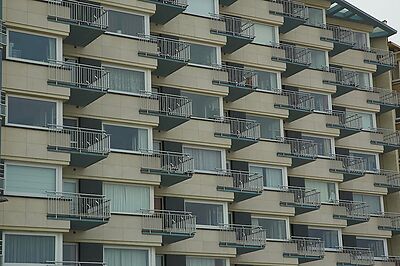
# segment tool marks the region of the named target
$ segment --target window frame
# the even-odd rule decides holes
[[[196,41],[191,40],[189,41],[183,40],[181,41],[186,41],[187,43],[192,44],[200,45],[215,48],[216,50],[216,65],[222,65],[222,55],[221,46],[206,44]],[[190,59],[187,65],[189,65],[188,66],[204,68],[210,69],[214,70],[215,66],[211,65],[212,66],[206,65],[204,65],[196,63],[190,62]]]
[[[324,136],[312,134],[306,133],[301,133],[301,136],[316,138],[327,139],[330,141],[331,154],[335,154],[335,138],[330,136]],[[330,155],[317,155],[318,158],[324,158],[329,159],[333,157]]]
[[[251,166],[255,167],[266,168],[278,169],[282,171],[282,185],[283,187],[288,186],[288,180],[287,167],[271,165],[264,164],[250,163],[248,164],[249,170],[250,173],[250,168]],[[282,191],[282,189],[278,188],[271,187],[267,187],[263,185],[263,190],[270,191]]]
[[[378,153],[368,152],[360,151],[352,149],[349,151],[349,155],[351,155],[353,153],[364,154],[369,155],[373,155],[375,158],[376,167],[376,171],[372,170],[367,170],[364,172],[373,174],[380,170],[380,164],[379,155]],[[356,155],[355,155],[356,157],[358,156]]]
[[[188,202],[190,203],[207,204],[218,205],[222,205],[223,209],[223,224],[227,224],[229,223],[228,204],[227,202],[215,201],[200,200],[194,199],[186,199],[185,197],[184,202],[184,210],[187,211],[186,207],[186,203]],[[196,223],[196,229],[220,229],[220,228],[222,224],[218,225],[201,225]]]
[[[353,195],[353,197],[355,193],[357,195],[370,196],[374,196],[379,197],[379,201],[381,212],[384,213],[385,211],[384,204],[384,200],[383,195],[377,194],[358,192],[354,192]],[[370,216],[375,217],[381,217],[383,216],[379,214],[375,214],[374,213],[370,214]]]
[[[354,113],[371,114],[372,116],[372,124],[373,128],[377,128],[377,120],[376,113],[374,112],[362,111],[355,109],[347,108],[346,111]],[[363,129],[367,129],[369,128],[365,128]]]
[[[206,16],[197,14],[190,13],[185,10],[184,12],[183,10],[183,14],[187,14],[188,15],[200,17],[205,18],[209,18],[213,17],[210,15]],[[215,12],[213,13],[218,14],[219,14],[220,10],[219,9],[219,0],[212,0],[214,3],[214,8]]]
[[[280,133],[280,137],[283,137],[284,135],[284,124],[283,119],[279,117],[275,117],[262,115],[250,113],[248,113],[249,119],[254,120],[253,117],[260,117],[261,119],[264,118],[276,120],[279,120]],[[260,136],[260,140],[265,141],[279,142],[282,140],[278,139],[274,139],[264,138]],[[261,127],[261,122],[260,125]]]
[[[358,239],[365,240],[372,240],[383,241],[384,255],[384,256],[388,256],[388,247],[387,240],[386,238],[382,238],[376,237],[378,238],[372,237],[356,236],[356,242]],[[384,257],[375,257],[374,255],[374,260],[375,260],[379,261],[384,259]]]
[[[307,8],[320,9],[322,10],[323,16],[323,25],[320,26],[322,27],[322,26],[327,24],[326,15],[326,9],[320,7],[314,6],[307,6]],[[319,27],[318,26],[305,23],[304,25],[312,27],[314,27],[321,28]]]
[[[133,15],[142,16],[144,19],[144,24],[145,30],[144,34],[146,35],[150,35],[150,17],[148,14],[144,13],[137,12],[133,11],[127,11],[121,8],[112,7],[114,8],[109,10],[112,11],[116,11],[114,12],[124,13],[129,15]],[[127,35],[127,34],[111,32],[107,30],[105,33],[105,34],[122,37],[134,39],[138,39],[141,37],[137,36]]]
[[[266,216],[256,214],[254,215],[255,216],[251,215],[251,219],[255,218],[256,219],[264,219],[277,220],[281,220],[285,221],[286,233],[286,239],[282,239],[266,238],[267,241],[282,242],[288,242],[286,241],[290,240],[291,236],[290,224],[289,217],[276,217],[268,215]]]
[[[202,146],[191,145],[187,144],[183,144],[182,147],[182,152],[185,153],[183,150],[185,149],[183,148],[188,148],[195,149],[211,151],[216,151],[220,152],[221,156],[221,169],[216,169],[215,171],[201,170],[195,170],[194,168],[194,173],[206,174],[210,174],[214,175],[218,173],[218,170],[226,170],[227,159],[226,158],[226,150],[221,148],[208,147]]]
[[[333,183],[335,187],[335,193],[336,201],[339,200],[339,184],[337,182],[324,180],[318,179],[310,179],[312,178],[308,179],[315,182],[325,183],[325,184],[329,183]],[[322,198],[321,200],[321,204],[326,205],[337,205],[337,203],[336,202],[322,201]]]
[[[369,49],[371,48],[370,36],[369,32],[366,32],[358,30],[350,29],[354,32],[359,33],[366,34],[367,46],[366,48]],[[360,51],[364,51],[363,49],[359,48],[355,48],[353,47],[352,49]]]
[[[329,69],[329,56],[328,51],[317,48],[311,48],[302,46],[304,47],[302,48],[306,48],[310,50],[310,51],[312,50],[316,51],[323,52],[325,56],[325,61],[326,65],[324,67],[318,68],[312,67],[311,64],[309,68],[312,70],[320,71],[324,71],[324,69]]]
[[[221,96],[213,95],[202,93],[194,92],[192,91],[182,90],[183,93],[199,95],[203,96],[212,97],[218,98],[219,108],[220,111],[219,116],[222,117],[224,116],[223,99]],[[210,121],[215,122],[215,119],[211,118],[207,118],[195,116],[192,115],[190,119],[199,120]],[[189,97],[188,97],[189,99],[191,98]]]
[[[336,251],[340,249],[340,247],[344,247],[343,246],[342,229],[340,228],[322,227],[323,226],[309,226],[308,229],[320,230],[333,231],[337,231],[338,233],[338,247],[336,248],[331,248],[325,247],[324,250],[327,251]]]
[[[273,28],[274,40],[275,38],[275,44],[278,44],[279,42],[279,30],[278,26],[271,24],[269,24],[261,22],[255,22],[255,24],[266,26],[272,27]],[[266,44],[255,42],[255,38],[251,43],[251,44],[256,45],[260,45],[269,47],[270,46],[274,43]],[[257,33],[255,30],[255,34],[257,37]]]
[[[282,90],[282,79],[281,72],[275,71],[276,70],[271,70],[259,69],[253,68],[253,70],[270,73],[276,74],[277,78],[277,91],[261,89],[257,88],[254,90],[258,92],[277,94]],[[246,67],[245,68],[246,70]]]
[[[154,247],[136,246],[118,245],[103,245],[103,261],[105,261],[105,249],[118,249],[137,250],[144,250],[148,251],[148,262],[149,264],[147,266],[155,265],[156,261],[155,256],[156,256],[156,252]]]
[[[187,258],[190,257],[209,259],[218,259],[224,261],[224,265],[222,266],[229,266],[230,264],[230,260],[229,258],[219,257],[205,256],[191,255],[187,255],[185,259],[185,263],[187,262]]]

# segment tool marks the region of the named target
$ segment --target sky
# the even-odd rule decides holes
[[[400,45],[400,0],[346,0],[352,4],[381,21],[383,20],[387,20],[389,26],[390,26],[399,32],[391,37],[388,39],[395,42]]]

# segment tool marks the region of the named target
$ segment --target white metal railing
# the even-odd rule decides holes
[[[360,76],[358,72],[334,67],[329,67],[329,68],[326,72],[326,74],[324,80],[334,83],[339,85],[352,87],[356,88],[360,90],[363,90],[371,92],[373,91],[373,87],[366,87],[361,84],[360,80]]]
[[[153,2],[158,2],[160,3],[173,5],[185,8],[186,7],[188,6],[187,1],[188,0],[150,0]]]
[[[72,151],[85,153],[86,152],[90,153],[107,154],[110,152],[110,135],[105,132],[106,131],[84,128],[74,127],[59,125],[49,125],[48,129],[49,133],[48,146],[57,151]]]
[[[213,32],[225,34],[233,36],[237,36],[252,39],[255,37],[255,31],[254,22],[243,18],[224,15],[218,14],[210,14],[212,20],[211,31]]]
[[[332,169],[349,173],[362,174],[364,174],[367,169],[367,163],[365,159],[364,158],[351,155],[350,155],[333,154],[331,157],[332,159],[340,162],[339,167],[340,168],[336,168],[339,166],[336,164],[334,164]]]
[[[314,141],[308,140],[299,139],[286,137],[283,137],[279,139],[282,143],[291,145],[290,146],[290,151],[291,155],[299,157],[316,157],[318,154],[318,145]]]
[[[48,81],[51,83],[56,85],[80,87],[93,89],[101,91],[107,91],[110,87],[110,81],[109,72],[104,69],[106,68],[94,66],[70,62],[56,61],[49,60],[48,75]]]
[[[196,231],[196,217],[189,212],[178,211],[164,210],[144,210],[142,218],[142,230],[146,232],[152,233],[175,234],[184,234],[193,235]]]
[[[54,20],[63,22],[64,21],[80,25],[96,27],[97,28],[104,29],[108,28],[108,11],[103,7],[99,5],[92,4],[85,2],[70,0],[48,0],[48,16]]]
[[[194,169],[194,162],[193,158],[189,154],[173,152],[165,151],[148,150],[144,150],[141,154],[142,159],[141,166],[142,170],[147,171],[160,171],[168,173],[183,174],[189,174],[193,173]]]
[[[386,144],[393,145],[397,146],[400,145],[400,131],[384,128],[371,128],[367,130],[372,133],[371,140],[373,141],[382,142]]]
[[[378,220],[378,227],[380,227],[386,229],[400,231],[400,213],[384,212],[382,213],[376,213],[381,219]]]
[[[372,251],[368,248],[348,247],[339,247],[337,253],[337,262],[339,263],[343,263],[351,265],[373,265],[374,256]]]
[[[1,45],[5,46],[7,43],[7,30],[3,20],[0,20],[0,45]]]
[[[232,245],[236,245],[246,247],[265,247],[267,237],[266,230],[259,226],[244,225],[232,224],[225,224],[220,226],[220,245],[223,245],[227,246]]]
[[[344,111],[332,110],[330,110],[326,112],[327,116],[327,124],[329,125],[333,125],[337,126],[341,128],[356,129],[360,129],[361,131],[362,125],[362,117],[358,114],[350,114]]]
[[[387,65],[393,67],[395,67],[396,63],[395,55],[392,51],[374,48],[371,48],[366,50],[364,54],[365,56],[364,60],[371,62],[372,62],[383,65]]]
[[[192,114],[192,100],[185,96],[154,92],[142,91],[141,94],[141,109],[149,113],[155,113],[170,116],[190,118]]]
[[[311,112],[315,109],[315,100],[313,96],[309,93],[301,92],[297,91],[283,90],[279,94],[286,97],[278,97],[277,100],[276,104],[282,105],[283,106],[287,106],[292,109],[301,110]]]
[[[308,48],[298,47],[294,45],[288,44],[284,44],[281,43],[277,44],[273,44],[272,55],[272,59],[284,61],[288,63],[292,63],[301,64],[309,66],[311,63],[311,52]]]
[[[0,89],[0,119],[6,115],[6,95],[4,90]]]
[[[236,118],[232,117],[217,117],[215,120],[215,133],[219,135],[233,137],[241,139],[258,140],[260,137],[260,123],[254,120]]]
[[[379,102],[382,104],[394,105],[399,106],[400,104],[400,95],[398,91],[387,89],[374,87],[373,90],[373,92],[379,95]]]
[[[286,241],[284,244],[284,252],[288,254],[296,254],[297,256],[308,257],[306,256],[319,257],[323,257],[325,253],[324,248],[324,240],[323,242],[320,238],[302,237],[292,236],[290,240]]]
[[[325,27],[327,30],[332,32],[332,39],[337,42],[342,43],[349,44],[353,45],[355,42],[354,37],[354,33],[351,29],[338,26],[336,25],[329,24],[325,25]]]
[[[107,264],[103,262],[86,262],[68,261],[47,261],[45,265],[48,266],[106,266]]]
[[[111,215],[110,208],[110,200],[106,199],[104,195],[99,195],[78,193],[58,192],[47,192],[48,206],[48,215],[54,216],[56,218],[66,218],[89,219],[96,219],[105,220],[109,219]]]
[[[229,170],[219,170],[218,173],[220,177],[220,182],[221,186],[225,188],[229,188],[240,191],[248,191],[260,193],[263,191],[263,177],[256,173],[251,173],[247,171]]]
[[[258,74],[256,70],[241,67],[237,67],[225,65],[220,66],[215,66],[213,73],[213,82],[219,85],[241,87],[255,89],[259,87]]]
[[[4,163],[0,163],[0,199],[3,195],[4,197],[5,183],[5,170]]]
[[[289,0],[267,0],[270,2],[279,4],[277,6],[273,6],[271,7],[273,12],[283,15],[283,16],[297,18],[306,20],[309,17],[308,12],[308,8],[304,5],[305,4],[300,2]]]
[[[138,50],[139,54],[147,56],[154,56],[160,58],[177,60],[187,62],[190,60],[190,44],[179,40],[161,37],[148,35],[142,35],[139,39]]]
[[[334,207],[335,205],[334,212],[333,210],[334,215],[345,217],[351,219],[369,219],[370,215],[368,208],[369,207],[367,203],[363,202],[356,201],[342,200],[336,200]]]
[[[400,173],[399,173],[396,171],[387,170],[379,169],[376,173],[374,179],[375,177],[374,183],[380,185],[380,186],[395,187],[399,187],[400,189]]]
[[[387,256],[385,257],[379,257],[379,261],[382,261],[384,264],[385,265],[399,266],[400,264],[400,256]]]
[[[320,192],[315,189],[308,189],[303,187],[287,186],[281,186],[280,188],[283,193],[282,192],[282,197],[281,202],[284,203],[289,204],[293,204],[300,207],[304,206],[308,206],[319,207],[321,204]]]

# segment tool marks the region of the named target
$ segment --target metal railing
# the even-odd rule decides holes
[[[379,257],[379,261],[381,261],[386,264],[387,263],[388,265],[399,266],[400,264],[400,256],[388,256],[384,257]],[[393,263],[394,261],[394,265]]]
[[[85,194],[79,193],[57,192],[47,192],[48,206],[48,215],[54,216],[56,218],[65,218],[88,219],[94,219],[105,220],[109,219],[111,215],[110,206],[110,200],[106,199],[104,195]]]
[[[56,85],[65,86],[70,86],[79,87],[98,90],[101,91],[107,91],[110,87],[110,81],[109,72],[104,69],[106,68],[94,66],[69,62],[49,60],[48,73],[48,79],[49,83]]]
[[[64,22],[64,21],[80,25],[94,27],[102,29],[107,29],[109,21],[108,16],[108,11],[101,6],[79,1],[69,0],[48,0],[48,16],[53,19],[57,21]]]
[[[4,90],[2,89],[0,89],[0,119],[1,119],[6,116],[6,95]]]
[[[0,20],[0,45],[4,46],[7,45],[7,30],[3,20]]]
[[[327,124],[330,125],[335,125],[341,128],[353,129],[357,129],[361,130],[362,126],[362,117],[358,114],[350,114],[344,111],[332,110],[330,110],[326,112],[326,113],[328,117],[327,120]]]
[[[337,164],[334,164],[333,169],[335,170],[342,171],[348,173],[360,174],[364,174],[367,169],[367,163],[365,159],[364,158],[351,155],[350,155],[333,154],[331,157],[332,159],[340,162],[339,169],[335,169],[337,166]]]
[[[395,67],[396,63],[395,55],[392,51],[374,48],[371,48],[366,50],[364,54],[365,56],[364,60],[371,62],[372,62],[383,65],[387,65],[393,67]]]
[[[284,44],[281,43],[277,44],[273,44],[273,48],[275,48],[276,49],[272,49],[272,59],[277,60],[281,60],[288,63],[291,63],[307,65],[309,66],[311,63],[311,52],[308,48],[298,47],[294,45],[288,44]]]
[[[372,251],[368,248],[348,247],[339,247],[338,251],[337,252],[337,262],[339,263],[343,263],[351,265],[373,265],[374,256]]]
[[[265,247],[266,244],[267,234],[266,230],[259,226],[244,225],[230,224],[225,224],[220,226],[220,245],[227,246],[232,245],[236,246],[249,247]]]
[[[380,219],[378,221],[378,227],[385,229],[400,231],[400,213],[382,212],[384,213],[376,213]]]
[[[47,261],[45,265],[48,266],[105,266],[108,264],[101,262],[85,262],[67,261]]]
[[[157,2],[164,3],[177,6],[182,7],[186,7],[188,6],[187,1],[188,0],[152,0],[152,2]]]
[[[260,136],[260,123],[254,120],[236,118],[232,117],[219,117],[215,119],[216,128],[215,129],[215,133],[219,135],[233,137],[241,139],[255,140],[259,140]]]
[[[400,95],[398,91],[387,89],[374,87],[373,90],[373,92],[379,95],[379,102],[385,105],[394,105],[399,106],[400,104]]]
[[[399,81],[400,79],[400,66],[398,62],[397,62],[395,66],[391,71],[392,75],[392,80],[395,81]]]
[[[345,217],[349,219],[369,219],[370,215],[368,208],[369,207],[367,203],[363,202],[356,201],[342,200],[338,200],[335,202],[334,215]]]
[[[292,236],[290,240],[286,241],[284,244],[284,253],[291,254],[304,257],[323,257],[325,253],[324,240],[323,242],[320,238],[302,237]]]
[[[343,43],[353,45],[355,44],[354,35],[353,31],[350,29],[342,27],[335,25],[330,24],[326,24],[325,27],[327,30],[331,32],[331,35],[325,37],[330,38],[330,37],[335,41],[341,43]]]
[[[308,8],[304,5],[305,4],[300,2],[289,0],[267,0],[270,2],[279,4],[279,5],[275,7],[273,6],[271,7],[273,12],[283,15],[283,16],[297,18],[306,20],[309,17],[308,12]]]
[[[374,183],[379,185],[379,186],[398,187],[400,188],[400,173],[399,173],[396,171],[387,170],[379,169],[376,173],[374,179],[375,177]]]
[[[186,42],[180,41],[176,39],[173,39],[155,36],[147,35],[141,35],[139,39],[138,50],[139,54],[146,56],[152,56],[165,59],[169,59],[187,62],[190,60],[190,44]]]
[[[193,173],[194,169],[194,162],[193,158],[189,154],[173,152],[166,151],[146,150],[142,150],[141,153],[142,160],[141,161],[141,167],[143,171],[160,171],[171,174],[189,174]]]
[[[141,94],[141,109],[149,113],[154,113],[161,114],[167,116],[172,116],[179,117],[190,118],[192,114],[192,100],[185,96],[154,92],[142,91]]]
[[[358,89],[372,92],[374,88],[370,87],[366,87],[361,85],[359,73],[355,71],[349,70],[333,67],[329,67],[329,68],[326,72],[324,80],[339,85],[357,88]]]
[[[142,230],[151,233],[175,234],[179,234],[194,235],[196,231],[196,217],[189,212],[178,211],[164,210],[144,210],[142,218]]]
[[[5,186],[5,168],[4,163],[0,163],[0,198],[4,196]]]
[[[300,207],[305,206],[319,207],[321,205],[321,201],[320,192],[315,189],[308,189],[303,187],[287,186],[281,186],[280,188],[283,193],[282,194],[282,198],[281,202],[286,203],[292,204],[296,205]]]
[[[221,34],[226,34],[232,36],[237,36],[252,39],[255,37],[255,31],[254,22],[243,18],[224,15],[218,14],[210,14],[212,20],[211,31],[217,33]]]
[[[382,142],[386,144],[393,145],[397,146],[400,145],[400,131],[384,128],[371,128],[367,130],[372,133],[371,140],[373,141]]]
[[[286,90],[282,90],[279,94],[286,97],[279,97],[277,100],[276,104],[281,104],[279,105],[287,106],[292,109],[301,110],[311,112],[315,109],[315,99],[310,93],[294,91]],[[286,101],[287,98],[287,103]]]
[[[84,128],[74,127],[59,125],[49,125],[48,132],[49,130],[48,139],[48,146],[53,149],[57,151],[71,151],[83,153],[89,153],[108,154],[110,151],[110,135],[105,132],[106,131]]]
[[[226,86],[226,84],[229,86],[241,87],[246,88],[255,89],[259,87],[258,76],[257,72],[254,70],[241,67],[237,67],[225,65],[220,66],[215,66],[213,73],[213,83],[220,85]]]
[[[218,174],[221,178],[219,183],[222,187],[226,188],[230,188],[239,191],[253,192],[260,193],[263,191],[263,177],[256,173],[251,173],[247,171],[227,170],[218,170]]]
[[[318,153],[318,144],[310,140],[308,140],[298,139],[294,138],[283,137],[279,139],[282,143],[291,145],[290,146],[290,153],[295,156],[302,157],[317,157]]]

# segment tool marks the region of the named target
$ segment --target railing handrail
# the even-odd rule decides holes
[[[167,2],[169,4],[175,5],[183,7],[187,7],[188,6],[187,1],[188,0],[157,0],[160,2]]]
[[[175,214],[179,214],[183,215],[194,216],[192,212],[184,211],[168,210],[162,209],[164,210],[158,209],[143,209],[141,210],[143,214],[163,213],[168,214],[170,213]]]
[[[221,25],[213,25],[213,30],[224,32],[229,33],[227,34],[237,35],[249,38],[254,38],[255,36],[254,22],[245,18],[237,17],[226,15],[210,13],[211,19],[217,22],[223,22],[225,23],[225,27],[221,28],[220,29]]]
[[[106,198],[106,195],[98,194],[80,193],[71,192],[53,191],[46,191],[47,195],[50,196],[52,195],[57,196],[69,195],[74,196],[82,196],[87,197],[85,196],[96,198],[96,197],[101,198]]]
[[[258,121],[250,119],[222,116],[224,117],[216,116],[215,115],[214,120],[216,124],[216,133],[221,134],[225,134],[234,135],[240,138],[244,138],[248,139],[257,140],[261,137],[261,131],[260,124]]]
[[[307,19],[308,17],[308,9],[305,5],[304,3],[296,1],[288,0],[267,0],[270,2],[277,3],[282,5],[282,15],[286,16],[295,17],[303,19]]]
[[[88,262],[70,261],[46,261],[46,263],[44,263],[48,266],[53,265],[57,266],[56,265],[66,266],[71,265],[79,266],[82,265],[90,265],[88,266],[95,265],[100,265],[105,266],[108,264],[104,262]]]
[[[191,155],[187,153],[174,152],[170,151],[154,150],[141,149],[140,152],[144,155],[163,155],[184,156],[182,157],[191,157]]]
[[[329,24],[325,24],[325,28],[333,32],[332,38],[336,41],[350,43],[354,45],[355,44],[354,37],[354,33],[350,28],[342,27],[337,25]]]
[[[86,64],[79,63],[67,61],[63,61],[51,59],[47,59],[50,64],[55,64],[59,66],[69,65],[74,66],[84,67],[97,70],[101,70],[107,72],[105,68],[102,66],[97,66]]]
[[[108,133],[104,130],[96,129],[87,128],[83,127],[78,127],[62,125],[52,124],[48,124],[48,128],[51,129],[57,130],[58,129],[66,129],[80,131],[90,132],[97,133],[102,133],[107,135],[111,135],[110,134],[106,134]]]
[[[307,48],[285,43],[271,43],[270,46],[274,48],[273,53],[273,57],[280,58],[281,58],[283,55],[285,60],[289,60],[290,62],[302,64],[306,65],[310,65],[311,63],[311,51]],[[284,56],[282,53],[278,53],[278,51],[284,51]]]

